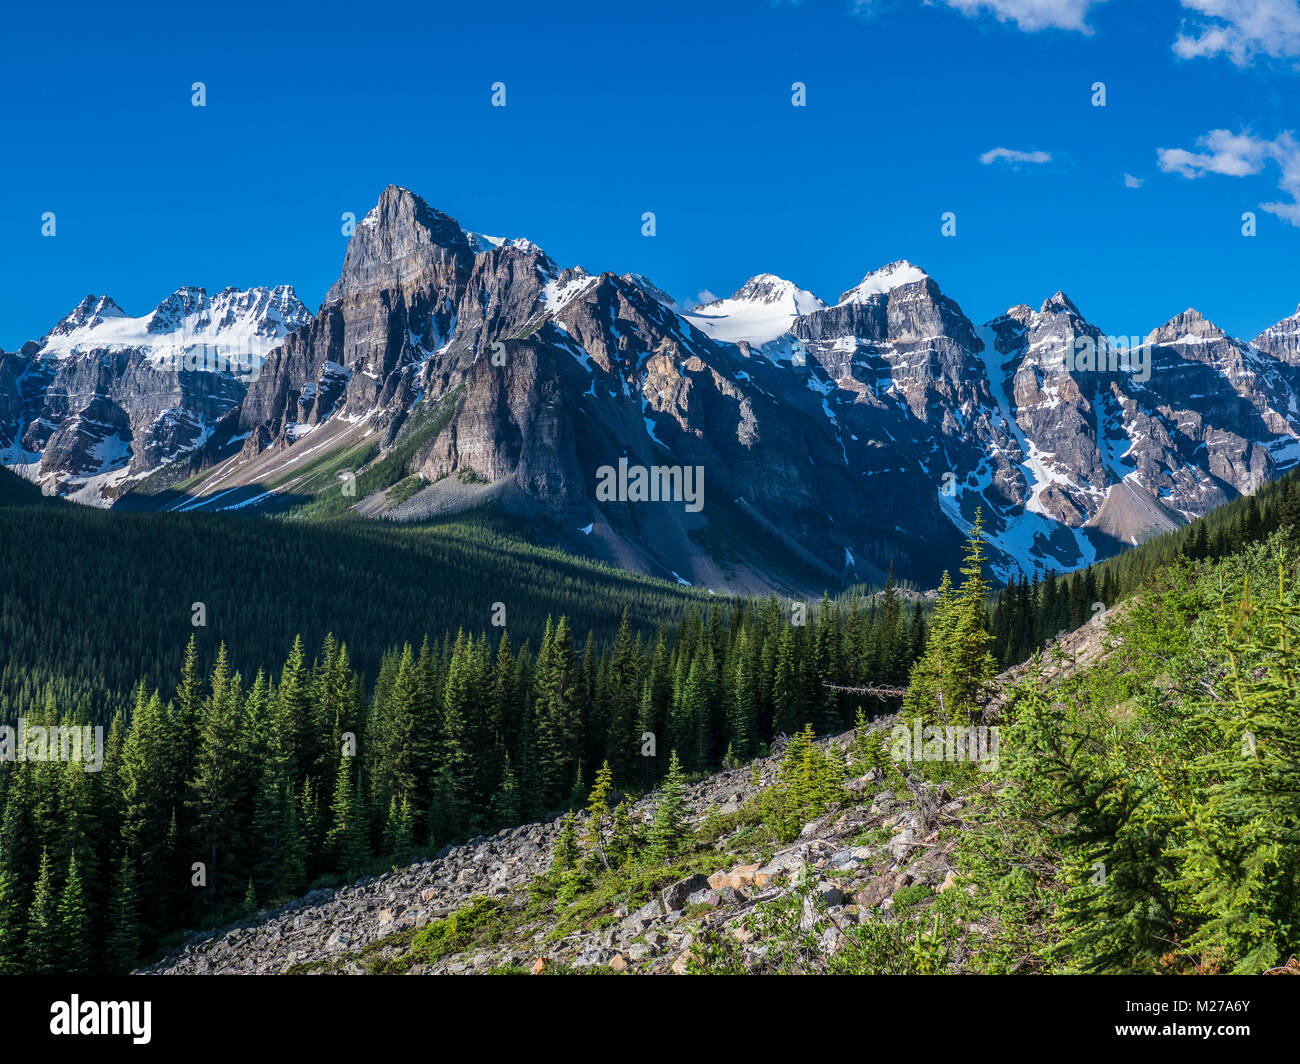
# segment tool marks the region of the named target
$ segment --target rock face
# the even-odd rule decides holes
[[[703,859],[725,866],[709,877],[696,874],[664,883],[645,904],[632,907],[615,899],[585,927],[557,937],[554,911],[525,918],[529,882],[549,868],[560,822],[528,825],[444,849],[436,858],[334,890],[318,890],[282,907],[219,930],[192,934],[181,947],[142,971],[148,974],[207,974],[311,972],[353,974],[393,969],[409,950],[413,932],[476,899],[487,898],[522,922],[501,940],[427,964],[397,965],[413,974],[475,973],[507,968],[528,972],[603,967],[615,972],[682,974],[690,969],[693,945],[705,933],[715,933],[737,942],[745,968],[760,973],[769,965],[763,931],[754,932],[749,920],[763,905],[803,897],[800,929],[815,931],[823,954],[808,959],[814,971],[840,948],[844,930],[860,921],[887,918],[901,889],[923,898],[964,885],[955,873],[953,854],[968,800],[916,778],[904,787],[884,784],[879,768],[858,780],[862,801],[841,805],[805,827],[796,842],[766,852],[764,861],[732,864],[726,837],[703,850]],[[738,808],[777,780],[780,758],[776,756],[690,784],[686,792],[690,820],[698,827],[712,806]],[[635,803],[631,815],[645,823],[652,817],[657,794]],[[851,733],[820,743],[844,748]],[[872,726],[889,729],[895,718],[884,718]]]
[[[643,278],[559,266],[532,242],[473,234],[408,190],[391,185],[355,229],[338,279],[313,319],[286,287],[207,294],[182,288],[145,319],[130,319],[108,297],[88,298],[39,342],[0,357],[0,446],[4,463],[55,491],[99,504],[153,505],[140,483],[157,470],[193,473],[222,463],[219,485],[197,476],[180,506],[199,509],[276,504],[261,482],[300,460],[304,435],[322,457],[371,439],[383,450],[403,442],[405,470],[431,483],[399,503],[359,499],[363,512],[413,520],[492,499],[549,527],[557,544],[620,565],[721,590],[813,590],[897,574],[929,585],[952,563],[978,507],[985,517],[995,575],[1068,569],[1175,526],[1261,484],[1300,460],[1300,313],[1246,344],[1189,310],[1135,343],[1104,336],[1062,292],[976,327],[923,269],[902,260],[868,273],[832,305],[774,274],[758,274],[730,297],[688,309]],[[597,494],[602,472],[626,465],[703,471],[703,507]],[[214,372],[157,355],[200,350],[213,353]]]
[[[210,445],[216,450],[231,439],[240,404],[267,357],[289,333],[312,320],[289,286],[243,290],[229,288],[211,297],[201,288],[180,288],[146,316],[132,319],[107,296],[88,296],[40,342],[28,344],[16,355],[0,354],[0,448],[5,462],[41,484],[44,490],[103,506],[160,467],[191,457]]]

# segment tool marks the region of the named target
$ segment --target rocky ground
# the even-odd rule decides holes
[[[874,769],[848,781],[856,797],[806,825],[796,842],[777,846],[749,814],[760,791],[776,782],[780,751],[763,760],[706,778],[688,788],[691,819],[698,828],[713,807],[723,827],[718,838],[655,883],[653,873],[633,888],[580,898],[571,907],[529,898],[528,884],[549,868],[560,820],[521,826],[443,850],[433,859],[333,890],[317,890],[287,905],[219,930],[197,934],[145,971],[172,974],[408,971],[413,974],[585,970],[685,972],[699,936],[725,940],[741,967],[762,971],[768,944],[752,919],[772,903],[792,899],[800,930],[813,933],[824,958],[836,954],[854,923],[882,915],[899,904],[923,906],[959,884],[953,854],[970,796],[951,795],[947,785]],[[498,933],[425,964],[411,942],[419,928],[449,916],[476,898],[490,898]],[[654,793],[637,802],[633,814],[648,821],[658,798]],[[846,749],[852,732],[819,743]],[[889,728],[894,719],[882,717],[872,727]]]

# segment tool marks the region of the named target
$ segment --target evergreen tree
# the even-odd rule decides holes
[[[599,857],[604,864],[608,865],[608,858],[605,852],[605,838],[611,819],[609,803],[612,792],[612,774],[607,760],[597,772],[594,785],[588,798],[587,810],[589,815],[585,845],[588,853]]]
[[[648,849],[651,856],[660,861],[670,860],[682,851],[692,835],[686,818],[685,777],[675,749],[670,755],[669,768],[661,788],[659,800],[649,834]]]
[[[513,826],[521,820],[521,810],[519,788],[508,751],[505,758],[500,784],[493,802],[492,819],[495,825],[499,827]]]
[[[27,921],[26,945],[27,969],[30,974],[43,975],[59,974],[62,956],[61,929],[58,910],[58,895],[53,879],[53,870],[48,850],[43,850]]]
[[[0,867],[0,976],[23,974],[24,966],[22,944],[23,917],[16,876]]]
[[[141,939],[137,906],[137,890],[133,865],[129,856],[123,856],[119,861],[114,882],[113,895],[109,916],[109,929],[107,943],[107,966],[110,974],[125,974],[131,971],[140,956]]]
[[[58,904],[58,952],[61,971],[69,975],[83,975],[91,972],[92,954],[91,916],[87,906],[83,882],[78,870],[75,851],[70,858],[64,885]]]

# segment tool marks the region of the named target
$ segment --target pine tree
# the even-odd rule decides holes
[[[254,915],[258,912],[258,904],[255,886],[251,878],[248,881],[243,899],[240,906],[241,915],[247,918]]]
[[[636,746],[633,742],[633,729],[638,715],[638,697],[641,687],[641,662],[633,643],[629,610],[625,607],[611,657],[606,691],[609,704],[609,720],[605,744],[606,756],[616,777],[622,780],[632,769],[636,755]]]
[[[201,896],[209,907],[232,903],[244,871],[235,860],[243,831],[239,818],[243,776],[241,770],[245,757],[241,744],[242,711],[237,682],[229,676],[227,649],[221,644],[211,679],[211,692],[201,708],[198,723],[199,733],[192,777],[189,782],[186,809],[196,853],[200,854],[207,866],[208,888]]]
[[[413,812],[409,799],[404,798],[400,801],[394,796],[390,800],[384,834],[384,849],[386,854],[400,864],[406,863],[411,857],[414,847],[414,833]]]
[[[670,754],[669,768],[660,791],[660,796],[650,831],[648,849],[651,856],[658,861],[669,861],[683,850],[692,835],[686,818],[685,777],[675,749]]]
[[[610,864],[616,868],[621,868],[636,859],[638,846],[638,834],[626,798],[614,810],[609,842],[606,848]]]
[[[123,856],[118,863],[109,915],[109,928],[107,944],[107,966],[110,974],[125,974],[131,971],[140,956],[141,937],[137,907],[137,889],[133,864],[129,856]]]
[[[576,868],[580,860],[580,851],[577,840],[574,814],[570,812],[564,815],[553,853],[550,875],[553,881],[558,884],[566,874]]]
[[[612,774],[607,760],[597,772],[593,788],[588,798],[587,809],[589,816],[584,844],[590,856],[597,857],[608,867],[609,862],[605,850],[605,835],[611,819],[609,803],[612,792]]]
[[[23,919],[16,876],[8,871],[0,868],[0,976],[23,974],[24,966],[22,943]]]
[[[517,780],[508,751],[505,756],[500,785],[493,801],[492,820],[498,828],[513,826],[519,823],[521,818],[520,796]]]
[[[331,825],[325,839],[325,850],[335,870],[345,874],[359,868],[366,855],[365,834],[366,818],[361,815],[359,804],[361,787],[355,785],[353,758],[340,757],[335,779],[331,809]]]
[[[30,974],[45,975],[58,974],[61,957],[61,928],[59,923],[58,898],[53,879],[53,870],[48,850],[43,850],[27,921],[26,945],[27,967]]]
[[[77,866],[75,851],[70,858],[64,885],[58,905],[58,936],[60,965],[63,972],[69,975],[84,975],[90,973],[92,957],[91,918],[84,891],[84,885]]]
[[[989,648],[993,638],[988,633],[984,605],[989,590],[984,571],[982,514],[978,509],[967,541],[961,586],[953,592],[946,572],[940,586],[938,599],[925,656],[914,665],[904,706],[906,712],[946,724],[964,724],[981,711],[985,693],[997,669]]]
[[[1196,723],[1204,738],[1204,751],[1192,766],[1196,792],[1190,818],[1196,829],[1187,844],[1183,881],[1204,921],[1187,943],[1210,957],[1228,957],[1235,974],[1255,973],[1284,962],[1300,938],[1296,928],[1300,904],[1300,724],[1300,597],[1294,584],[1288,586],[1285,556],[1278,556],[1276,590],[1251,605],[1249,583],[1240,604],[1220,604],[1217,618],[1227,670],[1225,699],[1214,697],[1201,703]]]

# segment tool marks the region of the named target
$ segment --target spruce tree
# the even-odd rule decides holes
[[[519,823],[521,818],[520,793],[517,780],[508,751],[505,756],[500,785],[494,798],[492,810],[492,820],[497,828],[510,827]]]
[[[23,974],[24,960],[22,949],[22,933],[24,923],[16,876],[0,867],[0,976]]]
[[[686,818],[685,777],[675,749],[670,754],[669,769],[660,790],[660,795],[648,840],[648,851],[653,858],[660,861],[669,861],[683,850],[692,835]]]
[[[137,909],[138,905],[137,890],[133,864],[129,856],[124,855],[118,863],[113,886],[113,894],[108,918],[107,963],[110,974],[125,974],[132,970],[140,955],[141,936]]]
[[[53,868],[48,850],[43,850],[27,920],[26,943],[27,970],[30,974],[43,975],[59,974],[61,957],[61,931],[58,908],[59,899],[53,879]]]
[[[85,975],[91,971],[93,945],[91,931],[91,916],[86,900],[83,882],[78,869],[75,851],[70,857],[64,885],[58,904],[58,934],[60,965],[63,972],[69,975]]]
[[[608,866],[608,858],[605,852],[605,837],[611,820],[609,802],[612,792],[612,774],[607,760],[598,771],[587,803],[588,819],[585,846],[589,854]]]

